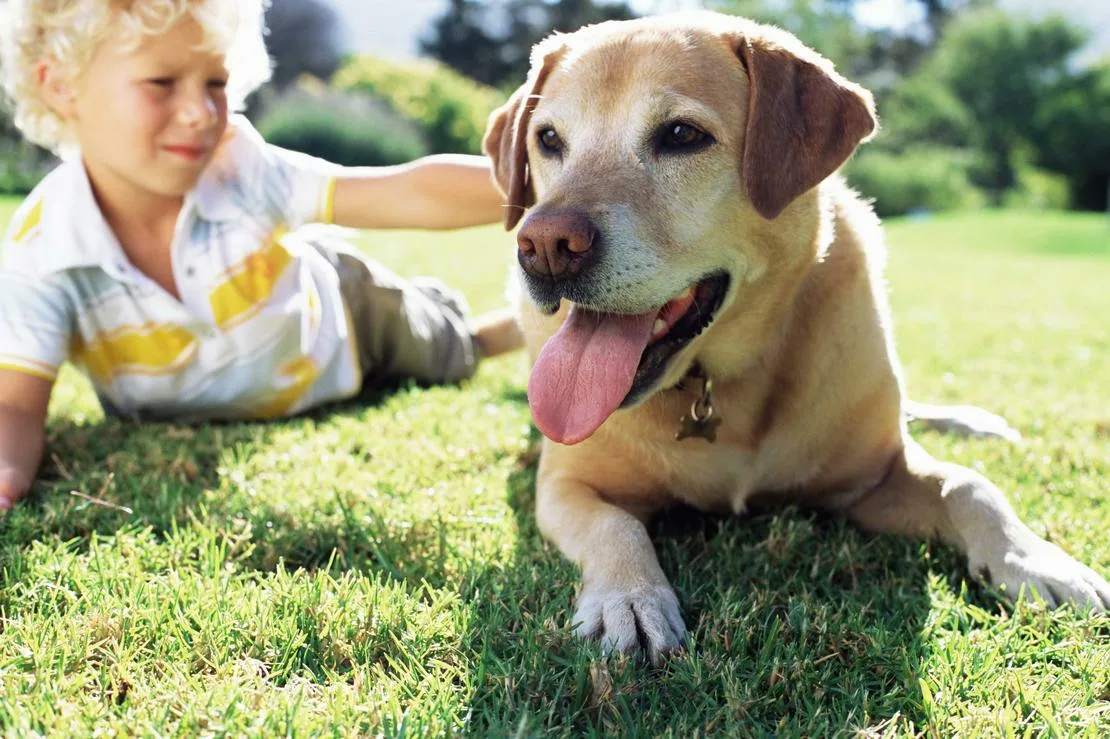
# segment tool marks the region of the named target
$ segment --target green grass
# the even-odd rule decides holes
[[[534,476],[524,360],[520,356],[491,361],[463,388],[411,388],[278,424],[130,425],[104,420],[86,384],[72,372],[64,374],[51,405],[48,460],[31,497],[0,523],[0,734],[86,735],[98,731],[145,735],[383,734],[756,736],[905,735],[1105,735],[1110,729],[1110,619],[1007,605],[965,580],[960,558],[943,546],[860,534],[850,526],[797,511],[734,520],[681,513],[655,527],[657,545],[692,632],[692,654],[656,670],[627,658],[605,662],[567,633],[577,573],[538,534],[531,515]],[[1034,527],[1104,573],[1110,573],[1110,498],[1110,224],[1096,216],[999,213],[949,216],[890,224],[890,275],[899,344],[912,394],[923,399],[980,403],[1007,416],[1027,437],[1023,446],[920,435],[933,453],[986,471]],[[371,252],[405,274],[433,272],[464,288],[478,310],[499,305],[513,246],[492,227],[452,235],[376,234],[363,240]],[[74,490],[114,505],[92,504]]]

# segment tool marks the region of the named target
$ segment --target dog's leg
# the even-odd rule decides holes
[[[908,421],[918,423],[926,427],[942,433],[953,433],[964,436],[983,438],[999,438],[1018,444],[1021,440],[1021,435],[1004,418],[979,407],[967,405],[939,405],[917,402],[906,399],[903,403],[903,413]]]
[[[970,571],[998,588],[1008,597],[1032,599],[1034,590],[1051,608],[1070,603],[1100,611],[1110,608],[1110,584],[1088,567],[1078,562],[1058,547],[1040,538],[1022,522],[999,489],[979,473],[955,464],[939,462],[911,441],[881,485],[847,510],[847,515],[866,529],[923,536],[938,535],[966,554]]]
[[[537,519],[541,532],[558,546],[565,556],[581,566],[583,583],[574,620],[579,638],[600,640],[605,651],[632,651],[641,646],[655,665],[667,654],[681,648],[684,644],[685,626],[680,614],[678,600],[661,569],[643,521],[631,512],[604,500],[594,489],[572,480],[545,478],[542,474],[537,487]]]

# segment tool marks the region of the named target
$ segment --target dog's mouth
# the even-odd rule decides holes
[[[529,402],[536,425],[546,436],[559,443],[574,444],[589,438],[617,408],[632,406],[655,389],[674,357],[713,322],[727,293],[730,278],[724,273],[712,273],[658,308],[639,314],[605,313],[577,303],[572,306],[562,326],[543,348],[533,368],[528,390]]]

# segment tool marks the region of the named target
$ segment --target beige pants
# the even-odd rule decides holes
[[[355,325],[365,389],[376,384],[410,378],[427,383],[454,383],[470,376],[475,372],[480,356],[467,319],[468,309],[464,297],[436,279],[423,277],[405,280],[360,252],[341,243],[317,241],[314,245],[335,267],[340,277],[341,292]]]

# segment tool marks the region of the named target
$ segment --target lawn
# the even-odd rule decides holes
[[[540,538],[532,519],[534,464],[522,356],[490,361],[465,388],[412,388],[281,423],[201,426],[130,425],[104,419],[86,383],[65,372],[51,402],[48,460],[33,494],[0,524],[0,734],[282,735],[660,735],[667,736],[1106,735],[1110,730],[1110,619],[1008,605],[966,579],[958,556],[944,546],[860,534],[850,526],[795,510],[737,520],[678,514],[654,529],[662,564],[677,590],[691,634],[691,654],[656,670],[629,658],[606,661],[567,634],[577,572]],[[1008,417],[1026,437],[1023,446],[919,434],[931,452],[987,472],[1034,527],[1104,574],[1110,569],[1110,222],[1098,216],[990,212],[890,223],[890,285],[910,393],[922,399],[982,404]],[[368,234],[361,243],[403,274],[434,273],[463,288],[479,310],[500,304],[513,243],[497,228],[449,234]],[[0,224],[9,218],[13,202],[0,201]]]

